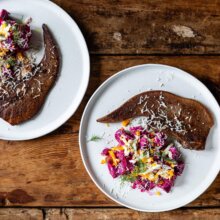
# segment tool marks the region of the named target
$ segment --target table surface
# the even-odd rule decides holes
[[[180,68],[192,74],[203,82],[212,92],[220,104],[220,97],[220,1],[196,0],[169,1],[165,0],[139,1],[131,0],[53,0],[72,16],[82,30],[88,45],[91,57],[91,78],[86,94],[77,112],[62,126],[50,134],[35,140],[15,142],[11,141],[0,141],[0,202],[2,207],[9,207],[0,209],[0,219],[105,219],[127,219],[175,219],[179,217],[183,219],[220,219],[220,174],[206,192],[190,204],[177,210],[161,213],[142,213],[121,207],[101,193],[90,179],[82,163],[79,151],[78,136],[81,115],[89,98],[101,83],[120,70],[135,65],[149,63],[156,63],[172,65]]]

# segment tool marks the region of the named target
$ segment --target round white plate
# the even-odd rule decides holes
[[[126,69],[118,73],[111,77],[98,88],[86,106],[81,122],[79,139],[81,154],[84,164],[91,178],[101,191],[117,203],[136,210],[151,212],[165,211],[177,208],[185,205],[195,199],[208,188],[215,178],[219,171],[220,167],[220,116],[220,109],[218,104],[213,96],[207,88],[198,80],[189,74],[179,69],[163,65],[149,64],[147,65],[141,65]],[[181,148],[186,166],[182,175],[178,177],[171,193],[162,192],[161,196],[151,195],[132,189],[128,186],[120,187],[120,182],[118,178],[114,180],[109,173],[107,166],[100,164],[101,157],[100,153],[106,147],[112,147],[117,142],[114,141],[114,133],[122,125],[119,123],[110,124],[108,128],[107,124],[97,123],[96,119],[105,115],[119,106],[128,99],[135,95],[148,90],[165,90],[184,97],[193,98],[199,101],[209,108],[213,115],[215,123],[207,139],[205,151],[199,151],[187,150]],[[94,134],[101,136],[104,134],[103,140],[98,142],[88,142],[87,140]]]
[[[22,140],[35,138],[46,134],[57,128],[70,118],[79,105],[85,93],[88,84],[90,67],[88,50],[84,39],[77,25],[67,13],[55,4],[49,1],[41,0],[1,0],[1,9],[5,9],[9,11],[12,16],[25,19],[31,17],[32,19],[31,28],[41,34],[42,39],[42,29],[41,27],[43,23],[47,24],[49,28],[52,32],[61,52],[62,65],[60,74],[55,85],[50,92],[42,109],[33,119],[17,126],[11,126],[0,118],[0,139],[15,140]]]

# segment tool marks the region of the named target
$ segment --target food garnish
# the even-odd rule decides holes
[[[103,139],[104,133],[102,136],[96,135],[92,135],[92,136],[88,141],[88,142],[92,141],[90,142],[97,142]]]

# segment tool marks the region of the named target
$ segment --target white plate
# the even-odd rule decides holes
[[[50,1],[40,0],[2,0],[0,4],[1,9],[5,9],[9,11],[12,16],[25,18],[32,17],[33,20],[31,24],[32,29],[36,30],[40,30],[42,36],[42,31],[41,27],[43,23],[47,24],[52,32],[59,47],[62,55],[62,66],[59,77],[56,84],[51,91],[42,109],[36,117],[18,126],[11,126],[0,118],[0,138],[10,140],[22,140],[35,138],[46,134],[57,128],[70,118],[79,105],[85,93],[88,84],[90,67],[88,50],[84,39],[77,25],[68,14],[59,7]]]
[[[98,88],[86,106],[81,122],[79,139],[82,159],[89,175],[100,190],[117,203],[136,210],[156,212],[174,209],[185,205],[195,199],[208,188],[215,178],[219,171],[220,165],[220,135],[220,109],[215,99],[208,89],[199,81],[189,74],[179,69],[173,67],[162,65],[151,64],[147,65],[141,65],[126,69],[111,77]],[[108,171],[107,166],[100,164],[102,149],[108,146],[114,146],[115,141],[109,144],[108,141],[114,140],[114,133],[121,125],[120,123],[112,124],[109,127],[104,124],[96,122],[96,119],[105,115],[119,106],[125,101],[134,95],[150,89],[155,90],[165,90],[184,97],[196,99],[208,107],[213,114],[215,123],[208,137],[206,144],[206,149],[203,151],[197,151],[181,149],[186,165],[182,176],[178,177],[171,193],[164,193],[160,196],[151,196],[146,193],[142,193],[137,190],[128,190],[127,186],[119,188],[119,180],[113,180]],[[105,133],[103,141],[97,142],[86,142],[94,134],[101,135]]]

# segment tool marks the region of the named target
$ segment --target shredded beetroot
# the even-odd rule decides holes
[[[138,189],[142,192],[148,192],[157,187],[162,189],[168,193],[174,185],[175,179],[182,174],[184,167],[184,163],[181,157],[181,153],[174,144],[165,144],[167,138],[164,133],[157,131],[148,131],[141,126],[138,126],[127,129],[121,128],[115,132],[115,138],[118,143],[118,145],[111,148],[106,148],[102,151],[102,155],[104,156],[108,166],[109,172],[113,178],[120,177],[124,181],[131,182],[133,189]]]

